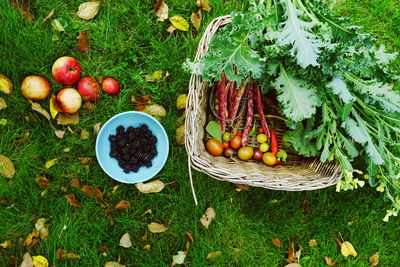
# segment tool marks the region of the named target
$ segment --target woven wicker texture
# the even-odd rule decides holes
[[[287,164],[270,167],[259,162],[249,161],[243,161],[221,157],[215,157],[209,154],[205,149],[204,140],[206,137],[205,126],[211,114],[207,114],[210,90],[208,83],[202,81],[200,77],[192,75],[190,81],[186,113],[185,132],[185,145],[189,158],[190,165],[195,169],[205,173],[216,179],[241,184],[246,184],[251,186],[262,187],[274,190],[297,191],[314,190],[323,188],[337,184],[341,176],[341,168],[335,163],[322,163],[317,159],[303,158],[293,155],[289,155]],[[213,35],[217,32],[219,28],[231,22],[231,18],[229,15],[216,18],[207,27],[198,47],[197,53],[195,59],[199,59],[207,53],[209,43]],[[277,124],[273,126],[277,130],[279,138],[282,135],[285,129]]]

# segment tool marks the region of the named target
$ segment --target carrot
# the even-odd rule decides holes
[[[247,144],[248,138],[248,136],[252,127],[254,111],[253,89],[253,84],[251,80],[248,85],[248,90],[247,113],[245,129],[244,128],[242,139],[242,145],[244,148]]]
[[[261,98],[261,95],[259,86],[255,85],[254,88],[255,97],[257,104],[258,112],[263,130],[265,135],[266,135],[269,139],[271,135],[265,118],[264,115]]]
[[[278,142],[276,132],[273,130],[271,130],[270,135],[271,151],[272,154],[276,155],[278,152],[279,147],[278,146]]]

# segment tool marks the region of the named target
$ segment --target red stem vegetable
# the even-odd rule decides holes
[[[227,79],[224,73],[221,73],[221,80],[216,83],[216,91],[215,96],[218,101],[218,105],[215,106],[219,107],[217,109],[217,113],[220,118],[221,116],[221,101],[222,93],[226,85],[227,81]]]
[[[228,94],[229,91],[233,84],[233,82],[228,82],[225,87],[222,90],[220,93],[220,101],[219,105],[220,105],[221,131],[223,133],[225,132],[226,120],[228,116],[227,100]]]
[[[239,88],[235,89],[235,95],[231,105],[232,109],[229,115],[229,119],[231,119],[235,118],[242,98],[245,91],[245,90],[247,83],[242,83]]]
[[[276,155],[278,152],[279,147],[278,146],[278,142],[276,132],[273,130],[271,130],[270,135],[271,151],[272,154]]]
[[[254,88],[255,97],[257,104],[258,112],[263,130],[265,135],[269,138],[271,137],[270,131],[269,131],[267,123],[265,118],[264,115],[261,99],[261,95],[259,86],[255,85]]]
[[[247,112],[246,123],[245,128],[243,132],[242,141],[242,146],[244,147],[247,145],[248,137],[252,127],[254,111],[253,94],[253,84],[251,80],[250,83],[248,85],[248,98],[247,105],[248,103]]]

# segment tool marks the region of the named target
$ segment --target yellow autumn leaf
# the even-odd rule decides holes
[[[187,94],[182,94],[178,96],[176,103],[176,107],[179,109],[185,109],[186,107],[187,98]]]
[[[45,163],[45,169],[49,169],[51,167],[56,164],[58,159],[57,158],[53,158],[55,159],[50,160]]]
[[[50,105],[49,103],[50,109],[50,113],[52,118],[54,119],[57,115],[59,113],[57,109],[55,108],[54,103],[55,99],[53,98],[54,97],[50,98]]]
[[[190,20],[195,28],[196,28],[197,31],[201,30],[200,29],[202,17],[201,9],[199,9],[197,13],[193,12],[191,15]]]
[[[9,78],[1,74],[0,75],[0,91],[5,93],[6,94],[10,94],[12,90],[12,83]]]
[[[169,228],[164,225],[159,223],[153,222],[149,224],[148,223],[148,228],[150,232],[155,233],[162,233],[168,230],[168,229]]]
[[[65,29],[64,28],[58,19],[53,19],[51,23],[51,24],[55,30],[57,30],[59,32],[65,32]],[[58,36],[56,35],[57,37],[55,38],[53,34],[53,41],[54,41],[58,40]]]
[[[86,140],[89,139],[90,134],[89,133],[87,130],[83,129],[81,129],[81,138],[82,140]]]
[[[0,110],[5,109],[7,106],[6,102],[4,98],[0,97]]]
[[[38,238],[39,236],[39,231],[37,231],[36,229],[32,231],[25,239],[23,243],[23,246],[28,246],[32,244],[33,240]]]
[[[34,267],[48,267],[49,265],[48,260],[43,256],[40,255],[36,256],[32,256],[32,262]]]
[[[350,242],[346,241],[342,243],[341,248],[341,252],[345,257],[352,256],[356,257],[358,254],[355,250],[353,246]]]
[[[13,177],[15,173],[15,169],[14,165],[11,160],[7,157],[3,155],[0,155],[0,176],[3,176],[7,178],[11,178]]]
[[[155,71],[152,75],[145,75],[145,78],[146,82],[151,82],[149,83],[161,81],[163,77],[163,71],[161,70],[157,70],[159,71]]]
[[[87,20],[89,20],[95,17],[97,14],[100,8],[101,2],[99,1],[95,1],[91,2],[87,2],[80,4],[79,8],[78,6],[78,12],[75,14],[77,15],[81,18]]]
[[[40,104],[32,102],[31,106],[32,110],[33,110],[43,115],[46,119],[50,121],[50,115],[46,110],[42,108]]]
[[[60,125],[74,125],[78,124],[80,120],[79,113],[70,114],[60,113],[57,118],[57,124]]]
[[[173,26],[174,26],[179,30],[184,31],[188,31],[189,29],[189,24],[183,17],[179,16],[174,16],[170,18],[169,19]]]
[[[11,241],[7,240],[3,242],[0,244],[0,247],[7,248],[11,247],[12,244]]]

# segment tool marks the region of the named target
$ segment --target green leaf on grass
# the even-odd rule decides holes
[[[222,142],[221,125],[219,122],[214,121],[210,121],[207,125],[206,127],[206,131],[214,138],[221,142]]]

